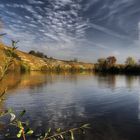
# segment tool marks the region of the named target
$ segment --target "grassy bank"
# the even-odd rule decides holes
[[[65,71],[72,71],[70,72],[77,71],[92,71],[94,68],[94,64],[90,63],[76,62],[60,60],[56,59],[48,58],[41,58],[30,54],[19,50],[15,50],[13,54],[12,52],[12,55],[14,58],[13,64],[10,66],[9,70],[14,71],[19,71],[23,72],[28,71],[54,71],[58,72]],[[10,53],[12,48],[3,44],[4,43],[0,43],[0,67],[4,67],[2,66],[6,63],[5,62],[9,56],[9,52]]]

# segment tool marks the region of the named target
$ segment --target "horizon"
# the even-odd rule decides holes
[[[133,56],[136,60],[140,59],[139,53],[140,47],[140,8],[139,10],[140,1],[136,0],[114,0],[112,3],[112,0],[87,0],[86,2],[83,0],[54,0],[53,2],[50,0],[37,0],[39,1],[31,0],[20,1],[12,0],[0,0],[0,20],[2,24],[2,28],[1,32],[7,33],[3,40],[6,44],[10,44],[10,39],[20,40],[19,45],[21,50],[27,52],[31,50],[35,50],[43,52],[49,56],[59,59],[64,59],[68,60],[76,58],[80,61],[91,62],[96,63],[98,58],[114,56],[118,59],[117,63],[124,63],[124,62],[128,56]]]

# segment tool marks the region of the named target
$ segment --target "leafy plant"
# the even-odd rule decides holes
[[[18,133],[17,134],[17,138],[19,138],[23,137],[23,140],[26,140],[26,135],[32,135],[33,134],[33,130],[29,127],[29,123],[27,122],[22,122],[21,119],[24,114],[25,114],[26,110],[23,110],[19,115],[17,118],[15,114],[16,113],[10,112],[11,117],[10,121],[10,125],[12,125],[19,129]]]
[[[50,127],[46,133],[45,133],[44,137],[42,136],[38,139],[41,140],[63,140],[67,137],[71,138],[69,139],[71,140],[75,140],[74,134],[78,131],[80,131],[84,134],[86,129],[89,129],[90,127],[90,125],[89,124],[85,124],[80,127],[70,129],[65,131],[61,131],[61,129],[60,128],[56,129],[56,131],[57,132],[53,133]]]

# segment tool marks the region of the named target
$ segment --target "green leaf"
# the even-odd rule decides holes
[[[50,127],[46,133],[45,132],[45,137],[49,136],[50,132],[51,134],[51,129]]]
[[[62,140],[64,139],[63,135],[59,135]]]
[[[26,112],[26,110],[23,110],[19,115],[19,117],[22,117]]]
[[[71,140],[74,140],[74,136],[73,131],[70,130],[71,138]]]
[[[55,131],[59,133],[61,132],[61,128],[59,128]]]
[[[10,107],[8,110],[8,113],[12,113],[13,111],[12,107],[11,109]]]
[[[90,124],[85,124],[81,127],[84,128],[90,128]]]
[[[18,132],[17,137],[20,138],[21,136],[20,132],[19,134]]]
[[[22,129],[20,129],[19,133],[21,134],[22,133]]]
[[[18,121],[17,124],[20,129],[22,129],[23,128],[22,123],[21,121]]]
[[[26,134],[30,135],[33,134],[33,130],[29,130]]]

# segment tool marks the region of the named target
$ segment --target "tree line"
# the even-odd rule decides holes
[[[110,56],[106,58],[100,58],[98,59],[96,64],[95,65],[95,71],[101,72],[116,73],[127,73],[140,74],[140,61],[136,61],[133,57],[130,57],[126,58],[125,64],[117,64],[117,58],[114,56]]]

